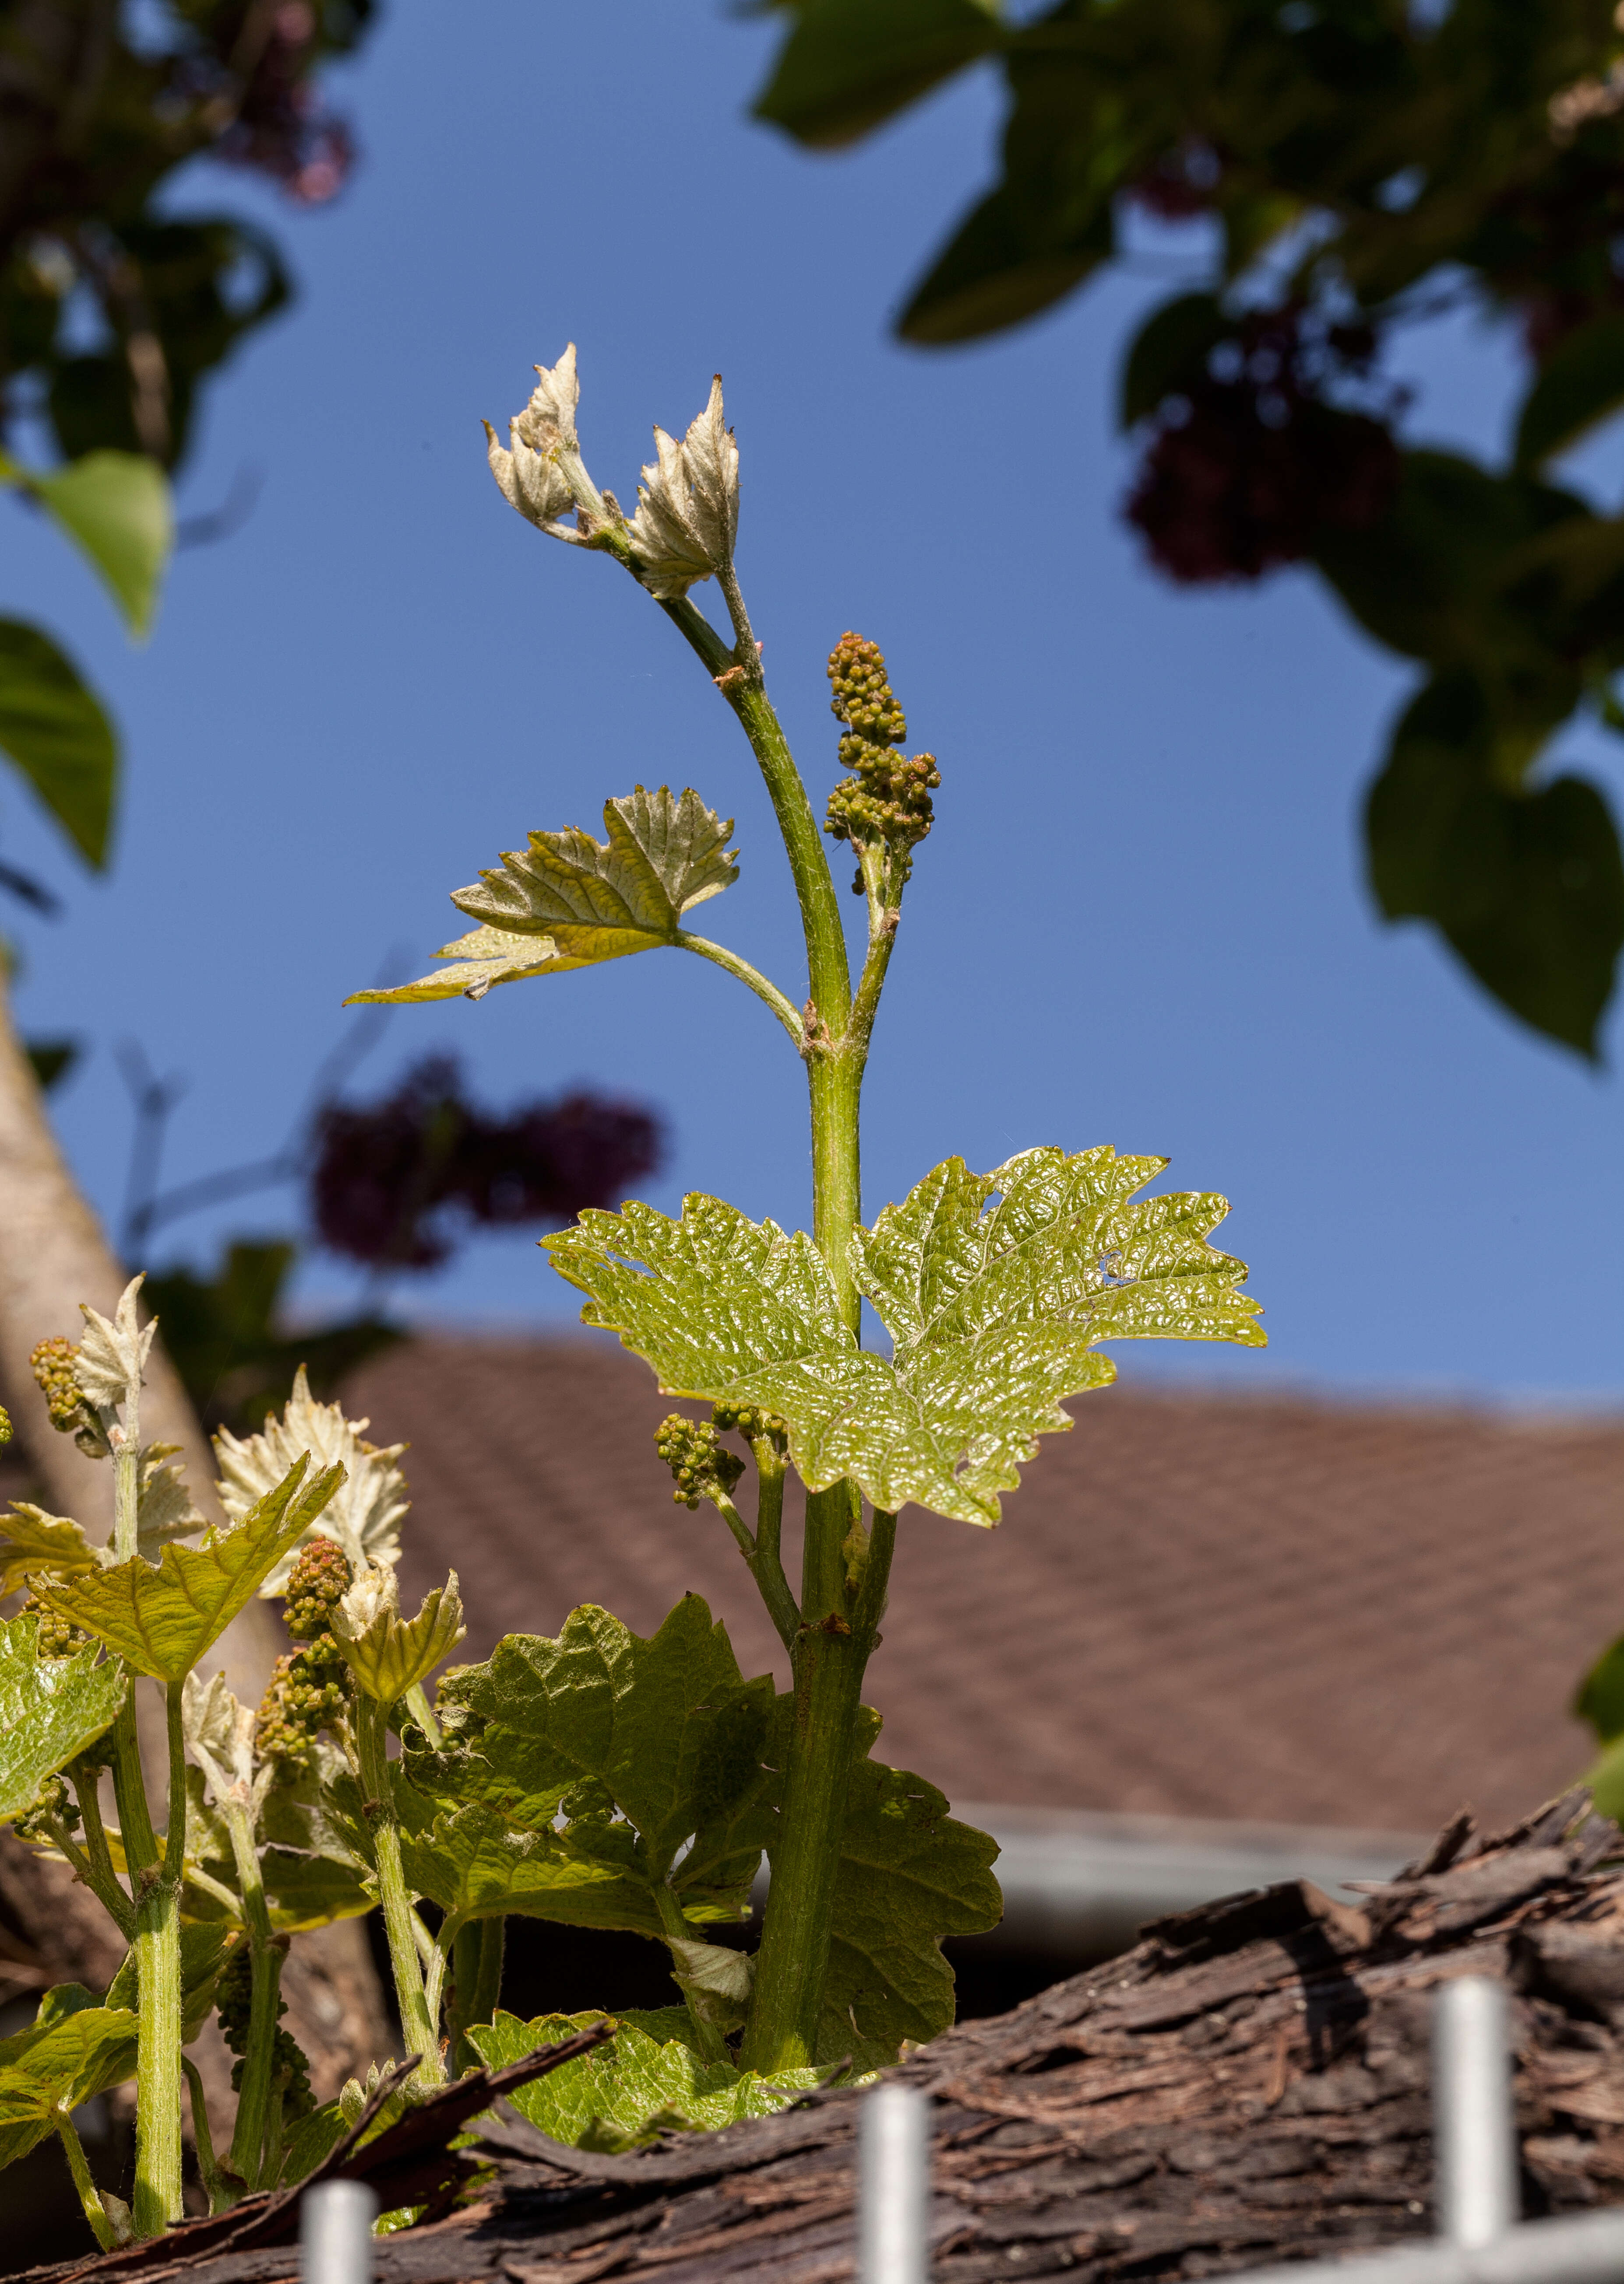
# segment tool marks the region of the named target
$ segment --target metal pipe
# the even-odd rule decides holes
[[[914,2088],[884,2084],[866,2097],[859,2124],[858,2220],[859,2284],[927,2284],[928,2260],[930,2101]]]
[[[1511,2079],[1507,1996],[1502,1983],[1479,1976],[1462,1976],[1444,1983],[1436,1996],[1433,2026],[1434,2206],[1438,2235],[1455,2246],[1471,2250],[1492,2244],[1517,2224],[1519,2210],[1518,2165]]]
[[[1624,2272],[1624,2213],[1611,2211],[1529,2223],[1509,2231],[1490,2243],[1473,2248],[1433,2239],[1396,2247],[1387,2251],[1312,2264],[1293,2263],[1249,2272],[1236,2284],[1306,2284],[1315,2276],[1341,2284],[1618,2284]]]
[[[370,2284],[374,2271],[373,2227],[379,2212],[378,2198],[372,2189],[360,2182],[340,2180],[318,2185],[305,2193],[301,2202],[301,2267],[303,2284]]]

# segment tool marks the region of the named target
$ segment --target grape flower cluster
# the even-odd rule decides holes
[[[252,2007],[252,1963],[248,1944],[240,1942],[224,1966],[216,1985],[215,2000],[222,2035],[228,2048],[239,2058],[233,2067],[231,2082],[233,2091],[240,2092],[248,2049]],[[284,2117],[295,2118],[308,2114],[315,2107],[307,2058],[291,2034],[279,2026],[288,2008],[279,1996],[271,2077],[281,2091]]]
[[[314,1740],[320,1729],[347,1716],[352,1696],[349,1669],[331,1629],[331,1615],[352,1582],[353,1571],[348,1558],[333,1541],[319,1535],[302,1549],[288,1577],[284,1613],[288,1631],[303,1647],[278,1659],[256,1718],[255,1746],[262,1757],[297,1771],[312,1764]]]
[[[675,1481],[674,1502],[696,1510],[703,1498],[730,1497],[744,1470],[744,1462],[719,1443],[717,1426],[673,1413],[661,1422],[654,1435],[657,1454],[670,1469]]]
[[[894,751],[906,736],[906,720],[889,683],[883,654],[875,644],[848,630],[830,654],[827,669],[833,691],[831,710],[848,728],[838,742],[839,760],[854,776],[837,784],[829,799],[824,830],[835,840],[848,841],[860,854],[865,848],[883,848],[891,860],[897,888],[910,876],[913,849],[930,831],[934,815],[930,794],[941,783],[936,758],[928,753],[907,757]],[[859,867],[853,891],[862,893],[865,882]]]

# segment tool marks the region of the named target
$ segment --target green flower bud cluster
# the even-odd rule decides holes
[[[0,1405],[0,1448],[9,1445],[13,1439],[14,1428],[10,1416],[4,1406]]]
[[[47,1779],[35,1800],[15,1821],[14,1828],[20,1838],[38,1845],[54,1845],[60,1832],[73,1833],[81,1822],[80,1813],[63,1779],[59,1775]]]
[[[713,1405],[710,1420],[717,1430],[736,1432],[753,1446],[760,1440],[768,1440],[781,1449],[788,1440],[788,1424],[781,1416],[749,1404],[724,1401]]]
[[[849,728],[839,742],[839,760],[855,777],[836,786],[829,799],[824,830],[833,838],[858,848],[883,846],[898,870],[898,887],[909,876],[912,849],[930,833],[933,820],[932,792],[940,786],[940,775],[934,755],[902,756],[892,750],[906,735],[906,720],[889,684],[883,655],[874,643],[848,631],[831,653],[828,669],[834,693],[830,708]],[[863,884],[860,871],[854,886],[860,893]]]
[[[51,1423],[59,1432],[70,1433],[82,1425],[88,1402],[75,1376],[79,1350],[65,1338],[58,1336],[39,1341],[30,1354],[30,1365],[36,1382],[46,1399]]]
[[[20,1615],[35,1615],[38,1619],[36,1654],[38,1657],[54,1659],[65,1657],[90,1640],[90,1635],[29,1595],[24,1602]]]
[[[744,1470],[744,1462],[719,1443],[716,1426],[672,1413],[655,1430],[655,1449],[672,1474],[677,1487],[673,1495],[674,1502],[695,1510],[702,1498],[730,1495]]]
[[[256,1717],[255,1745],[260,1756],[302,1771],[313,1764],[313,1742],[320,1729],[347,1716],[353,1695],[349,1667],[331,1630],[331,1615],[352,1582],[353,1572],[347,1557],[334,1541],[318,1536],[301,1553],[287,1579],[285,1616],[290,1633],[305,1647],[278,1659]]]
[[[228,2048],[239,2058],[232,2069],[231,2089],[240,2093],[247,2051],[252,2008],[252,1966],[248,1944],[240,1942],[219,1975],[215,1994],[221,2031]],[[279,2027],[274,2033],[273,2084],[280,2083],[285,2117],[306,2116],[314,2106],[307,2058],[290,2034]],[[279,1998],[278,2022],[287,2012],[286,2003]]]

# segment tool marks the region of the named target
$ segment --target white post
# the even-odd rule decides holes
[[[318,2185],[307,2192],[301,2201],[301,2262],[303,2284],[371,2284],[373,2272],[373,2225],[379,2214],[379,2202],[373,2189],[359,2182],[339,2180]]]
[[[1479,2250],[1497,2241],[1518,2218],[1518,2154],[1515,2128],[1506,1992],[1500,1983],[1476,1975],[1447,1981],[1437,1993],[1433,2030],[1433,2099],[1436,2227],[1440,2237],[1462,2249]]]
[[[859,2284],[928,2284],[928,2254],[930,2101],[926,2096],[904,2085],[883,2085],[867,2095],[859,2123]]]

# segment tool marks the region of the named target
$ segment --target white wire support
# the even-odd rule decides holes
[[[881,2085],[865,2098],[859,2120],[858,2220],[859,2284],[927,2284],[930,2155],[930,2100],[917,2090],[896,2085]]]
[[[1236,2284],[1618,2284],[1624,2276],[1624,2212],[1618,2210],[1532,2222],[1510,2230],[1488,2244],[1471,2248],[1434,2239],[1371,2254],[1312,2264],[1294,2263],[1249,2272]]]
[[[378,2197],[371,2188],[359,2182],[339,2180],[318,2185],[305,2193],[300,2205],[302,2284],[373,2284],[374,2243],[372,2231],[379,2211]]]
[[[1435,1999],[1432,2043],[1435,2225],[1440,2237],[1463,2249],[1478,2249],[1494,2243],[1517,2225],[1519,2211],[1518,2166],[1511,2071],[1509,2006],[1503,1984],[1475,1975],[1444,1983]]]

